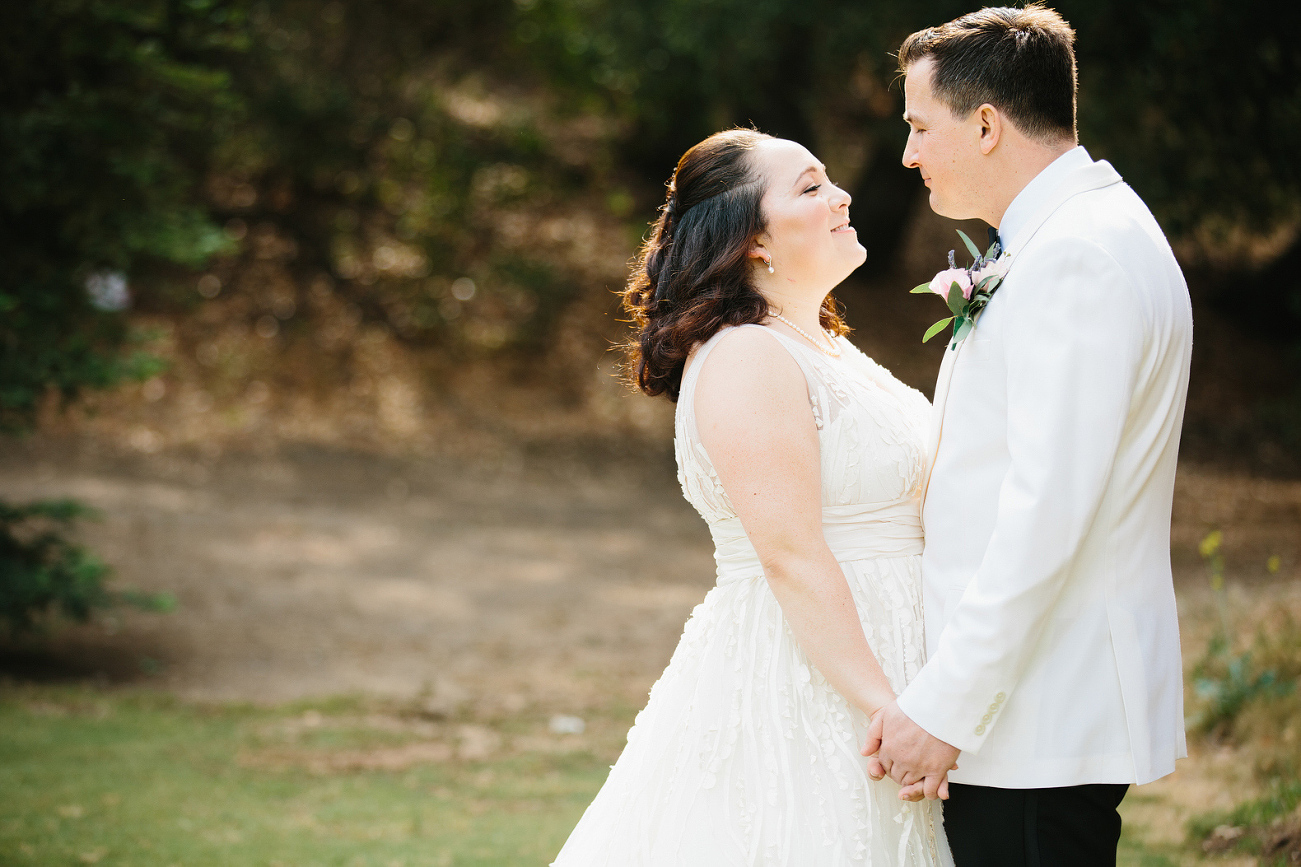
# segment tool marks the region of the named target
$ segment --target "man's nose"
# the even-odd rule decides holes
[[[902,154],[902,163],[905,168],[918,168],[916,156],[917,152],[913,144],[912,136],[909,136]]]

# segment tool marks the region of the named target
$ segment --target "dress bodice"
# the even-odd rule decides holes
[[[805,375],[812,417],[818,430],[825,528],[833,549],[839,548],[832,536],[861,533],[864,524],[903,521],[915,526],[926,468],[930,404],[921,393],[905,385],[842,337],[835,339],[842,353],[833,358],[772,328],[748,324],[743,328],[761,328],[785,347]],[[721,567],[726,555],[726,542],[736,543],[739,521],[698,433],[694,389],[709,352],[734,329],[727,327],[696,349],[684,373],[675,419],[675,445],[679,480],[686,498],[710,525],[719,546]],[[838,552],[838,559],[853,559]]]

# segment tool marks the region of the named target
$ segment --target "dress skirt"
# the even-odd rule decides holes
[[[830,686],[799,648],[763,575],[721,581],[693,611],[669,664],[629,732],[627,746],[552,867],[834,867],[853,864],[880,867],[927,867],[953,864],[943,834],[939,802],[900,802],[895,782],[869,780],[860,751],[869,721]],[[897,693],[925,662],[920,590],[920,556],[908,555],[841,562],[869,643]]]

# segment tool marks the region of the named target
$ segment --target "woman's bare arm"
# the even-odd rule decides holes
[[[721,340],[706,359],[695,391],[695,410],[701,439],[745,530],[759,556],[771,588],[800,647],[832,686],[854,705],[869,715],[895,699],[893,690],[868,646],[846,578],[823,537],[819,445],[804,375],[777,338],[757,329],[740,329]]]

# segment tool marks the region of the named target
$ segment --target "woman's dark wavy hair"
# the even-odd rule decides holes
[[[624,346],[627,375],[632,384],[650,396],[666,395],[676,403],[686,362],[691,350],[724,327],[763,322],[771,306],[753,285],[749,250],[767,226],[760,204],[766,188],[754,168],[752,150],[762,141],[773,138],[754,129],[734,129],[714,134],[686,151],[669,181],[666,201],[642,249],[622,295],[623,303],[639,333]],[[828,296],[819,314],[823,326],[835,334],[847,333],[836,302]]]

